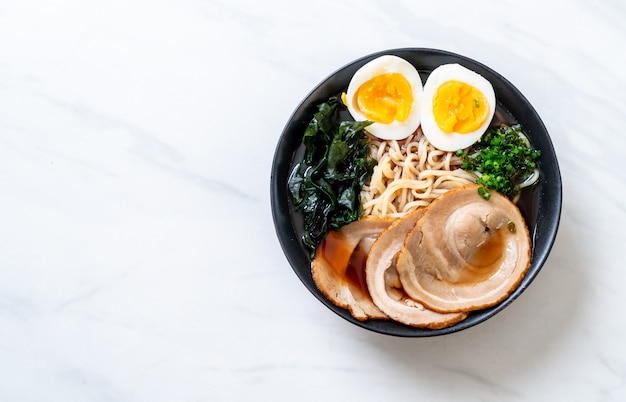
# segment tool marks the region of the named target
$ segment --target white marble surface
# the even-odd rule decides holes
[[[626,266],[624,262],[626,117],[626,6],[620,1],[360,1],[323,0],[303,3],[285,1],[117,0],[2,0],[0,10],[0,401],[74,401],[431,400],[547,400],[626,401]],[[563,175],[564,199],[560,230],[548,261],[529,289],[511,306],[487,322],[453,335],[421,339],[404,339],[375,334],[348,324],[314,299],[291,270],[275,236],[269,201],[269,180],[273,152],[283,126],[301,99],[328,74],[361,55],[396,47],[432,47],[464,54],[492,67],[516,85],[535,106],[551,134]]]

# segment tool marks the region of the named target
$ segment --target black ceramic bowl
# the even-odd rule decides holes
[[[425,337],[451,333],[468,328],[486,320],[501,311],[521,294],[537,275],[547,258],[556,236],[559,224],[562,200],[562,190],[560,173],[554,149],[548,133],[538,114],[524,96],[506,79],[485,65],[463,56],[445,51],[420,48],[404,48],[388,50],[369,55],[354,61],[334,72],[309,93],[295,110],[285,127],[276,148],[271,175],[271,205],[276,232],[283,250],[294,271],[308,290],[331,310],[348,321],[363,328],[383,334],[406,337]],[[354,319],[348,311],[332,304],[317,288],[312,278],[309,255],[301,243],[302,219],[294,210],[289,197],[287,182],[292,168],[302,154],[301,138],[305,129],[316,110],[316,105],[346,90],[352,75],[368,61],[385,54],[391,54],[404,58],[416,67],[424,82],[431,71],[440,65],[450,63],[458,63],[480,74],[492,83],[496,94],[497,108],[492,124],[506,123],[510,124],[519,123],[535,149],[542,150],[539,161],[540,179],[533,187],[524,189],[523,194],[518,204],[529,228],[533,245],[531,265],[521,284],[504,301],[492,307],[470,313],[468,318],[450,327],[435,330],[411,327],[393,321],[371,320],[362,322]]]

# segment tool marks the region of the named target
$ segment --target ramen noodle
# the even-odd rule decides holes
[[[430,144],[419,128],[416,132],[403,140],[381,140],[373,136],[368,135],[370,156],[378,161],[378,165],[374,169],[370,182],[363,187],[360,195],[365,215],[380,216],[400,217],[421,207],[429,205],[433,200],[452,188],[475,182],[478,177],[475,173],[465,171],[460,168],[462,160],[453,152],[441,151]]]

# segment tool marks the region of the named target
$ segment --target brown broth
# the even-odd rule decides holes
[[[352,254],[347,267],[345,277],[348,282],[358,287],[366,293],[368,293],[366,280],[365,273],[365,269],[368,253],[361,247],[358,245]]]
[[[365,277],[365,266],[367,258],[367,252],[360,247],[352,248],[341,234],[331,230],[318,249],[318,258],[323,258],[332,268],[338,280],[347,285],[353,286],[367,292],[367,287]]]
[[[506,246],[506,237],[509,231],[505,228],[496,230],[488,241],[477,249],[466,265],[461,280],[464,282],[472,283],[484,281],[499,269],[500,262],[504,255],[504,249]]]
[[[469,262],[472,266],[479,267],[484,267],[491,266],[500,260],[503,254],[503,249],[505,246],[504,229],[497,229],[493,234],[490,239],[476,250]]]

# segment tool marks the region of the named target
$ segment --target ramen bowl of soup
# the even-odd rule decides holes
[[[289,264],[306,289],[333,312],[353,324],[376,333],[405,337],[423,337],[450,334],[479,324],[506,308],[532,283],[546,261],[558,231],[562,200],[560,169],[549,134],[537,111],[514,85],[492,69],[465,56],[436,49],[406,48],[381,51],[358,59],[331,73],[306,95],[287,122],[276,146],[271,174],[271,207],[277,237]],[[489,182],[489,174],[470,168],[462,170],[460,156],[476,155],[478,147],[499,127],[518,127],[515,132],[533,152],[532,171],[525,174],[525,183],[515,183],[515,191],[503,198],[496,189],[474,196],[481,182]],[[328,137],[323,116],[332,112],[340,124],[335,138],[323,138],[328,143],[325,153],[312,143],[313,134]],[[338,221],[326,221],[330,213],[307,214],[318,197],[335,197],[326,207],[344,210]],[[345,178],[337,173],[343,158],[365,158],[349,168],[355,178],[339,189],[327,187]],[[486,208],[497,208],[502,218],[491,223],[480,217],[496,213],[479,212]],[[509,256],[500,250],[519,248],[515,255]],[[324,230],[310,229],[322,219]],[[518,276],[498,283],[499,278],[509,275]],[[458,213],[462,208],[473,208],[471,213]],[[447,294],[454,294],[455,300],[444,300]],[[441,260],[441,254],[449,255],[449,260]],[[319,192],[306,190],[307,184]],[[497,206],[502,197],[504,208]],[[316,173],[318,182],[310,180]]]

